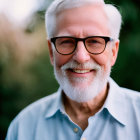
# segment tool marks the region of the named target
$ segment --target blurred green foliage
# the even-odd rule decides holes
[[[118,6],[117,6],[120,11],[122,15],[123,21],[122,28],[120,36],[120,47],[117,61],[114,67],[113,66],[112,75],[113,79],[121,86],[126,87],[131,89],[140,91],[140,85],[139,87],[140,79],[140,72],[139,74],[140,68],[140,42],[139,44],[140,36],[140,27],[139,29],[140,21],[139,17],[140,11],[140,5],[138,1],[136,0],[123,0],[125,1],[117,0],[110,0],[109,3],[115,3],[115,5],[120,5]]]
[[[4,139],[8,126],[12,119],[16,116],[18,112],[29,104],[36,100],[52,93],[56,91],[58,87],[58,85],[54,77],[53,73],[53,69],[49,61],[49,57],[47,49],[39,55],[35,56],[30,63],[22,68],[24,74],[19,77],[18,72],[16,74],[16,64],[12,53],[8,53],[8,58],[3,59],[3,55],[0,55],[0,138]],[[138,0],[107,0],[106,3],[113,3],[120,10],[123,17],[123,21],[122,30],[120,36],[120,47],[117,61],[115,65],[112,69],[112,73],[111,75],[116,82],[121,86],[140,91],[140,85],[139,87],[140,79],[140,42],[139,44],[140,36],[140,27],[139,29],[140,21],[139,17],[140,13],[140,7]],[[33,24],[26,30],[31,32],[28,34],[32,34],[32,29],[36,30],[35,29],[38,24]],[[37,12],[37,16],[44,17],[44,7]],[[12,69],[14,71],[14,75],[10,70]],[[39,22],[37,20],[33,22]],[[47,48],[47,42],[45,46]],[[44,19],[41,21],[44,22]]]

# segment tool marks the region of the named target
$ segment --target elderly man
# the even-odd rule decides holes
[[[121,16],[118,10],[113,5],[105,4],[103,0],[55,0],[46,12],[46,26],[48,37],[48,43],[51,62],[54,68],[55,76],[60,86],[59,90],[55,93],[36,102],[31,105],[24,110],[14,119],[9,128],[6,140],[126,140],[140,140],[140,95],[138,92],[119,87],[110,77],[111,68],[115,63],[117,56],[119,44],[119,35],[121,23]]]

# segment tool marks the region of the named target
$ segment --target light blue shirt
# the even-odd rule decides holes
[[[42,99],[32,104],[22,111],[12,122],[8,130],[6,140],[140,140],[140,93],[138,92],[119,87],[111,78],[109,81],[109,93],[104,105],[100,111],[93,116],[88,119],[88,127],[84,131],[76,124],[71,120],[69,116],[65,113],[62,101],[61,92],[63,90],[59,89],[56,93]]]

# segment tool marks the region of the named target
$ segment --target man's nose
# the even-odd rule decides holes
[[[90,55],[88,51],[87,51],[83,42],[81,41],[80,40],[77,44],[76,50],[75,51],[73,57],[74,60],[81,64],[86,62],[90,60]]]

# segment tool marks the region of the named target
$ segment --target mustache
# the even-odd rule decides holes
[[[95,62],[88,62],[81,64],[80,64],[75,61],[71,61],[67,63],[61,67],[61,70],[74,69],[93,69],[97,71],[101,70],[101,66]]]

